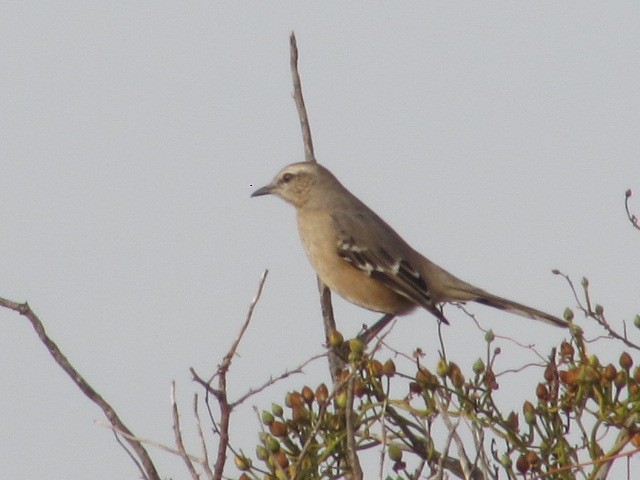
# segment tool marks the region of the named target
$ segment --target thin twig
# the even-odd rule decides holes
[[[296,468],[294,469],[295,473],[300,471],[300,465],[305,458],[306,454],[309,449],[314,438],[321,426],[324,419],[324,415],[326,414],[328,404],[332,400],[336,393],[335,389],[328,397],[326,401],[320,408],[317,415],[316,423],[314,424],[310,434],[304,444],[300,452],[297,456]],[[292,478],[292,480],[298,480],[300,477],[296,473]]]
[[[112,432],[116,441],[126,453],[127,455],[141,472],[143,470],[141,465],[135,454],[131,450],[128,446],[123,439],[124,437],[120,436],[114,429]]]
[[[430,462],[434,461],[443,466],[443,468],[459,478],[465,478],[465,472],[463,468],[463,460],[454,458],[447,455],[434,452],[429,448],[425,439],[431,436],[423,429],[419,429],[420,437],[416,436],[409,427],[414,425],[401,415],[389,404],[386,409],[386,417],[397,427],[403,432],[405,441],[408,442],[410,450],[426,461]],[[477,469],[472,469],[470,473],[471,480],[486,480],[481,471]],[[411,407],[405,404],[401,409],[411,410]],[[383,401],[379,397],[378,401]]]
[[[355,375],[349,378],[347,385],[347,404],[345,407],[345,413],[347,457],[351,473],[350,477],[354,480],[363,480],[363,473],[357,453],[354,429],[354,413],[353,409],[354,395],[354,388],[356,377]]]
[[[631,441],[632,434],[630,430],[636,422],[632,415],[625,422],[624,427],[619,432],[616,438],[616,441],[614,445],[605,456],[607,460],[602,463],[597,463],[594,465],[594,469],[591,476],[592,480],[603,480],[607,478],[610,470],[613,465],[614,461],[627,444]]]
[[[421,459],[418,465],[414,470],[413,474],[411,478],[412,478],[416,479],[421,478],[422,472],[423,472],[427,462],[426,461],[425,459]]]
[[[207,395],[204,399],[208,399],[208,394],[214,395],[218,403],[220,411],[220,421],[216,424],[209,406],[208,401],[206,403],[213,426],[220,439],[218,445],[217,453],[213,471],[213,479],[220,480],[223,475],[227,449],[229,448],[229,431],[230,417],[233,409],[233,405],[229,403],[227,393],[227,381],[226,376],[241,340],[249,325],[256,305],[262,293],[268,274],[268,270],[265,270],[262,275],[255,295],[251,302],[246,316],[245,321],[231,347],[224,357],[215,374],[207,381],[203,380],[195,371],[193,368],[189,368],[194,380],[201,384],[206,390]],[[217,376],[218,382],[217,388],[212,387],[211,383]]]
[[[302,93],[302,89],[300,77],[298,69],[298,53],[297,42],[294,31],[290,33],[290,66],[294,90],[293,96],[297,108],[303,139],[305,155],[305,160],[309,162],[316,162],[313,145],[310,126],[304,100]]]
[[[226,375],[231,364],[233,357],[242,338],[247,329],[252,317],[254,309],[262,293],[266,279],[268,275],[268,270],[265,270],[261,277],[257,291],[250,304],[244,323],[241,328],[239,333],[231,347],[225,356],[214,377],[218,376],[218,389],[212,391],[218,401],[220,410],[219,435],[220,438],[218,446],[218,450],[214,467],[214,480],[221,480],[224,471],[224,467],[226,460],[226,452],[229,445],[229,427],[232,408],[228,401]],[[215,394],[216,390],[219,394]]]
[[[159,480],[160,478],[154,464],[146,450],[139,441],[130,439],[134,437],[132,433],[119,417],[116,412],[106,400],[97,392],[90,385],[72,365],[53,340],[48,336],[42,323],[27,303],[18,303],[0,297],[0,306],[13,310],[29,320],[41,341],[45,346],[55,361],[65,372],[82,392],[103,411],[115,431],[126,433],[129,437],[125,436],[141,463],[136,463],[141,470],[143,478],[149,480]]]
[[[314,355],[292,370],[287,370],[278,376],[270,378],[260,386],[255,388],[252,388],[247,392],[229,405],[234,408],[243,403],[250,397],[259,393],[277,382],[295,374],[305,373],[302,371],[307,365],[314,361],[327,355],[325,352],[320,354]]]
[[[491,473],[485,445],[485,435],[484,431],[477,423],[473,422],[469,423],[468,419],[465,419],[465,423],[469,428],[475,445],[477,461],[473,464],[477,466],[479,463],[482,465],[481,469],[486,478],[498,478]]]
[[[520,366],[516,368],[508,369],[503,370],[498,373],[495,373],[495,377],[497,378],[507,374],[512,374],[519,373],[527,369],[532,368],[544,368],[546,364],[542,363],[528,363]]]
[[[632,195],[632,193],[631,189],[627,189],[625,193],[625,208],[627,216],[633,227],[639,230],[640,230],[640,227],[639,222],[637,216],[631,213],[629,206],[629,200]]]
[[[175,393],[175,381],[172,381],[171,386],[171,401],[172,409],[173,427],[176,445],[179,456],[183,459],[191,476],[195,480],[199,480],[200,477],[186,451],[182,437],[180,425],[179,413]]]
[[[455,430],[450,430],[444,445],[442,449],[442,453],[438,461],[438,469],[437,473],[434,478],[434,480],[443,480],[445,471],[444,464],[445,460],[448,456],[448,454]],[[464,469],[463,463],[461,460],[460,464],[462,467],[466,480],[469,480]]]
[[[206,441],[204,437],[201,420],[198,409],[198,395],[194,393],[193,404],[193,409],[194,415],[196,419],[196,424],[198,433],[200,440],[202,450],[203,460],[202,465],[206,475],[208,479],[213,480],[214,476],[209,464],[208,451]]]
[[[325,356],[327,353],[322,353],[311,357],[298,366],[291,370],[287,370],[276,377],[272,377],[259,387],[253,388],[248,391],[236,400],[229,404],[232,409],[243,403],[250,397],[259,393],[278,382],[294,374],[303,373],[303,369],[309,364],[314,361]],[[210,382],[201,377],[192,366],[190,372],[194,381],[204,387],[207,392],[217,397],[221,395],[221,391],[211,386]]]
[[[177,449],[150,439],[133,435],[117,429],[117,427],[103,421],[97,420],[95,423],[100,426],[110,429],[127,440],[134,441],[143,444],[149,445],[158,449],[177,456],[181,456],[180,452]],[[202,459],[187,453],[188,459],[201,464]]]
[[[453,440],[457,447],[460,465],[464,474],[465,479],[469,479],[472,478],[472,469],[470,465],[469,459],[466,453],[462,440],[456,431],[458,423],[454,424],[452,423],[447,410],[438,395],[434,395],[434,399],[437,407],[441,415],[444,424],[449,432],[446,447],[442,452],[442,456],[445,457],[447,453],[451,440]],[[474,465],[473,470],[476,470]]]
[[[640,345],[630,341],[626,336],[626,334],[620,334],[615,331],[610,324],[603,313],[599,313],[594,311],[588,315],[592,318],[605,329],[610,336],[615,338],[621,341],[626,345],[631,348],[638,350],[640,350]]]
[[[153,440],[141,437],[137,437],[118,430],[112,425],[97,420],[96,424],[103,427],[111,429],[116,434],[121,436],[126,439],[139,442],[143,444],[149,445],[173,455],[182,457],[183,454],[179,450]],[[212,472],[208,462],[208,458],[206,455],[202,458],[186,453],[187,456],[190,461],[198,463],[207,473],[207,478],[211,479],[215,478],[215,474]],[[229,445],[228,448],[235,454],[239,454]]]
[[[386,413],[388,406],[389,395],[390,389],[390,380],[387,376],[386,392],[381,406],[381,411],[379,421],[381,428],[381,446],[379,468],[379,478],[382,480],[383,478],[384,466],[386,457],[387,449],[387,437],[388,431],[386,423]],[[377,345],[381,346],[383,341],[381,338]]]
[[[225,376],[231,364],[237,348],[245,333],[251,320],[255,307],[262,293],[266,279],[268,275],[269,271],[265,270],[262,275],[259,284],[258,289],[251,302],[246,316],[245,321],[231,347],[225,356],[216,373],[212,377],[210,381],[217,376],[220,380],[220,389],[222,390],[226,389],[226,378]]]
[[[304,459],[317,433],[322,425],[328,406],[333,400],[337,394],[351,378],[355,376],[355,371],[352,371],[347,378],[341,381],[339,380],[327,397],[323,404],[321,405],[317,415],[316,421],[310,433],[309,434],[305,443],[297,456],[297,462],[295,470],[293,471],[300,472],[300,465]],[[298,474],[293,476],[292,480],[299,480]]]
[[[504,340],[508,341],[513,344],[524,349],[530,350],[544,362],[545,358],[541,353],[537,351],[534,344],[524,344],[509,336],[502,335],[494,333],[495,338]],[[463,311],[466,315],[472,319],[480,331],[486,334],[490,330],[483,327],[475,314],[471,312],[466,308],[464,304],[460,303],[455,303],[456,307]]]
[[[446,349],[443,338],[442,333],[442,328],[443,322],[439,320],[437,322],[437,327],[438,337],[441,349],[440,356],[443,360],[447,361]]]
[[[582,303],[578,295],[573,283],[568,275],[556,269],[553,273],[561,276],[567,281],[573,293],[575,299],[578,305],[579,310],[582,311],[585,316],[594,320],[602,327],[603,327],[610,336],[619,340],[629,347],[640,351],[640,345],[637,344],[631,341],[624,335],[620,334],[614,330],[604,315],[603,311],[595,311],[592,305],[589,289],[589,282],[585,277],[581,283],[585,299],[585,304]]]

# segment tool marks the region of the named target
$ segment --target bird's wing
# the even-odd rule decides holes
[[[448,322],[433,300],[426,282],[417,269],[410,263],[409,255],[402,255],[402,248],[410,249],[407,244],[387,225],[378,217],[373,221],[367,216],[369,212],[348,215],[342,212],[333,212],[332,217],[337,236],[337,252],[340,257],[369,276],[379,281],[397,293],[407,298],[431,312],[438,318],[444,322]]]

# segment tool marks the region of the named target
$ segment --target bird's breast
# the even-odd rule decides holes
[[[338,237],[331,216],[324,212],[314,212],[298,213],[298,229],[307,257],[321,280],[333,291],[352,303],[367,309],[384,313],[403,314],[415,308],[415,304],[411,301],[370,276],[338,255]]]

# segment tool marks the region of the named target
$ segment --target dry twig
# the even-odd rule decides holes
[[[584,277],[581,283],[585,299],[583,303],[578,296],[575,286],[569,276],[556,269],[552,273],[562,276],[568,283],[579,308],[585,316],[594,320],[605,329],[609,336],[619,340],[629,347],[640,351],[640,345],[629,340],[625,334],[621,334],[615,331],[604,315],[604,310],[599,305],[593,306],[592,303],[589,290],[589,281]]]
[[[354,428],[354,413],[353,409],[354,395],[354,388],[356,377],[357,376],[351,375],[347,383],[347,404],[345,408],[346,440],[348,462],[350,467],[350,477],[354,480],[363,480],[363,473],[357,453]]]
[[[202,465],[206,475],[208,479],[212,480],[214,476],[209,464],[209,460],[208,451],[205,438],[203,432],[202,425],[198,409],[198,395],[194,393],[193,404],[193,410],[196,421],[197,429],[200,440],[202,451]]]
[[[0,297],[0,306],[13,310],[29,320],[41,341],[45,346],[55,361],[65,372],[85,395],[101,409],[115,431],[121,433],[127,440],[137,457],[136,464],[145,480],[161,480],[151,458],[146,450],[122,421],[113,408],[84,378],[73,366],[51,338],[47,334],[41,321],[27,303],[17,303]]]
[[[208,382],[203,382],[201,378],[196,374],[192,367],[190,370],[195,380],[205,386],[207,394],[212,394],[217,400],[220,410],[220,419],[216,429],[219,435],[219,442],[215,465],[213,471],[215,480],[220,480],[222,478],[226,461],[226,453],[229,446],[229,424],[233,406],[229,403],[227,393],[227,380],[226,376],[240,342],[247,329],[252,317],[254,309],[261,295],[268,273],[266,269],[260,280],[257,292],[250,304],[244,323],[231,347],[225,356],[216,373],[212,376]],[[211,383],[217,376],[218,384],[217,388],[211,387]]]
[[[627,189],[625,193],[625,208],[627,216],[633,227],[639,230],[640,230],[640,226],[636,215],[631,213],[629,206],[629,200],[632,195],[632,193],[631,189]]]
[[[172,408],[173,426],[175,441],[179,455],[184,461],[191,476],[195,480],[199,480],[199,476],[195,469],[193,463],[189,457],[184,446],[180,425],[179,413],[175,395],[175,381],[173,381],[171,385],[171,402]]]

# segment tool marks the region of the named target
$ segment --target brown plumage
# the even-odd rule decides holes
[[[385,314],[404,315],[419,306],[427,310],[443,322],[448,323],[441,310],[444,302],[476,302],[532,319],[544,321],[556,326],[566,327],[567,323],[559,318],[536,309],[489,293],[461,280],[435,264],[408,245],[388,224],[343,186],[330,171],[316,163],[302,162],[289,165],[281,170],[270,184],[255,191],[252,196],[275,194],[296,207],[299,233],[307,255],[318,275],[330,289],[356,305]]]

